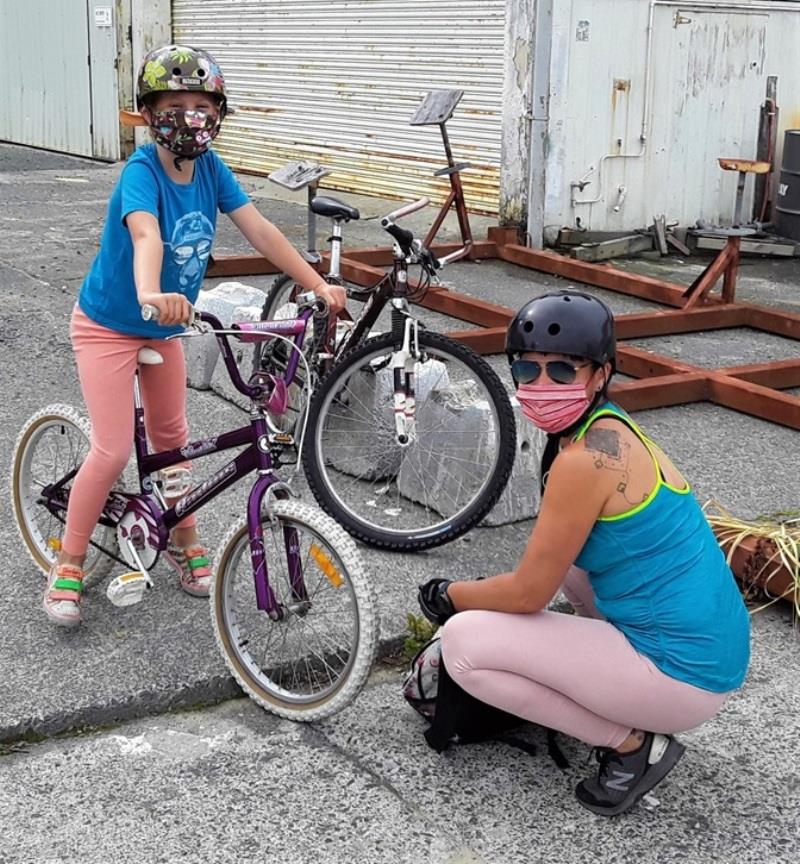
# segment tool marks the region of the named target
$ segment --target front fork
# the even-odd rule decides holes
[[[394,400],[393,404],[396,442],[400,447],[408,447],[415,439],[415,415],[416,407],[415,384],[415,365],[419,355],[418,322],[404,311],[398,301],[393,301],[393,332],[399,335],[402,327],[402,339],[401,348],[393,352],[392,360]]]
[[[273,620],[281,620],[290,614],[304,614],[308,606],[308,597],[304,580],[299,541],[296,529],[290,526],[283,526],[283,537],[292,598],[292,602],[288,604],[280,603],[269,581],[266,558],[262,520],[263,502],[267,496],[266,510],[270,516],[269,496],[273,495],[283,497],[288,494],[288,487],[276,481],[273,474],[260,474],[250,493],[248,504],[248,524],[251,560],[253,571],[257,608],[266,613]]]

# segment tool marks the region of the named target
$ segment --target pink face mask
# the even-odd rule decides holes
[[[519,384],[516,394],[524,416],[539,428],[548,433],[556,433],[568,428],[581,418],[591,404],[591,400],[587,397],[585,385],[577,383],[569,385],[551,385]]]

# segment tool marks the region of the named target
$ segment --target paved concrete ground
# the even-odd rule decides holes
[[[589,770],[586,747],[568,746],[572,767],[564,777],[547,759],[492,745],[467,748],[438,757],[424,747],[418,720],[398,695],[396,669],[386,668],[348,711],[313,728],[279,722],[243,699],[186,714],[169,714],[102,732],[38,743],[0,759],[0,862],[220,860],[502,862],[543,861],[774,862],[796,860],[800,850],[798,724],[800,701],[797,633],[785,608],[761,613],[754,620],[754,661],[747,684],[716,720],[685,736],[690,751],[655,798],[611,825],[578,809],[570,793],[576,779]],[[115,609],[100,590],[87,596],[87,625],[75,634],[49,628],[38,606],[43,580],[23,552],[6,498],[0,501],[0,552],[7,563],[0,576],[0,742],[28,733],[69,733],[86,724],[107,724],[223,698],[236,692],[213,645],[206,604],[183,595],[160,567],[157,590],[139,607]],[[52,401],[81,405],[67,334],[67,317],[98,240],[106,201],[120,168],[0,144],[0,373],[0,448],[9,460],[18,429],[34,410]],[[636,415],[690,478],[701,501],[712,495],[743,517],[798,507],[797,432],[703,403]],[[383,639],[400,636],[418,582],[442,571],[464,579],[514,566],[531,525],[526,522],[477,531],[448,547],[409,557],[362,550],[379,588]],[[637,342],[703,366],[797,356],[797,343],[745,330]],[[562,280],[496,262],[455,264],[443,275],[460,289],[513,307]],[[740,297],[797,310],[797,263],[747,260],[742,267]],[[302,246],[306,220],[301,196],[279,196],[262,180],[243,178],[260,208]],[[190,411],[197,437],[238,421],[237,411],[212,394],[191,392]],[[241,509],[246,489],[226,493],[201,520],[212,546]],[[689,283],[703,262],[670,260],[666,265],[627,261],[625,266],[663,271],[671,279]],[[378,224],[366,221],[347,232],[355,246],[382,242]],[[242,251],[247,247],[222,220],[218,252]],[[598,291],[618,312],[647,308],[643,301]],[[444,329],[463,326],[430,313],[421,316]],[[362,199],[368,214],[390,209],[379,201]],[[413,216],[409,226],[422,231],[429,215]],[[245,280],[265,286],[269,276]]]

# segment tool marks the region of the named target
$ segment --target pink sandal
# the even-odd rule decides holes
[[[166,560],[179,573],[181,588],[188,594],[198,597],[209,597],[212,574],[206,549],[198,543],[185,547],[179,547],[170,540],[165,554]]]
[[[81,624],[82,619],[80,603],[84,574],[82,569],[78,566],[66,564],[52,564],[48,576],[48,584],[43,597],[42,606],[49,619],[56,625],[64,627],[75,627]]]

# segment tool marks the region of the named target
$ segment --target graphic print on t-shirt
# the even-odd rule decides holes
[[[214,236],[214,227],[206,216],[201,211],[194,211],[183,216],[176,222],[172,234],[171,241],[168,245],[171,251],[171,259],[178,270],[178,282],[184,294],[190,292],[202,279],[211,250]]]

